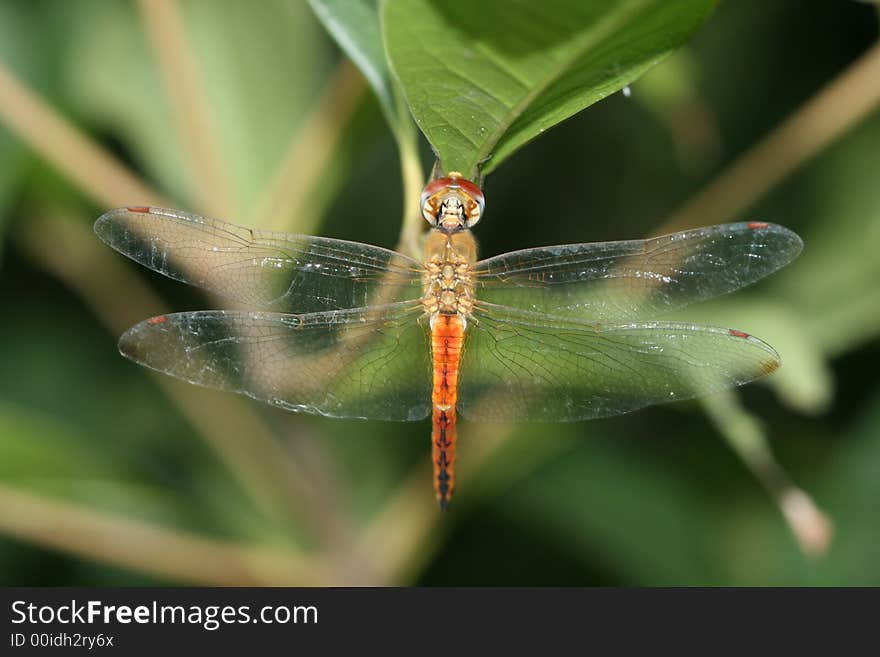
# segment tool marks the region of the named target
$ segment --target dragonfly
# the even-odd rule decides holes
[[[378,246],[332,238],[260,231],[181,211],[151,207],[122,207],[103,214],[94,225],[97,235],[112,248],[156,272],[238,303],[237,310],[200,310],[161,315],[136,324],[119,339],[120,353],[137,363],[191,383],[246,395],[283,409],[331,417],[399,421],[432,420],[433,488],[441,509],[446,509],[456,487],[457,417],[480,422],[568,422],[623,414],[650,405],[696,397],[744,384],[771,373],[781,364],[777,351],[761,340],[741,330],[654,319],[671,311],[730,292],[757,281],[792,261],[802,249],[801,238],[782,226],[761,222],[721,224],[648,239],[535,247],[478,260],[472,228],[484,214],[485,198],[479,186],[453,171],[430,180],[421,196],[421,211],[429,225],[421,260]]]

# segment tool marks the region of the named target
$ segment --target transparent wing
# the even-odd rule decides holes
[[[419,263],[395,252],[370,245],[326,238],[259,231],[175,210],[142,207],[116,209],[103,214],[95,223],[95,232],[108,245],[137,262],[171,278],[200,287],[253,307],[282,312],[304,313],[385,304],[419,297],[421,284]]]
[[[140,364],[195,384],[243,394],[288,410],[338,417],[392,420],[419,420],[429,414],[431,394],[431,367],[425,329],[418,323],[422,310],[409,302],[382,307],[295,315],[257,312],[211,311],[186,312],[156,317],[134,326],[123,335],[119,344],[122,354]]]
[[[744,384],[775,370],[779,364],[778,354],[761,340],[736,330],[669,322],[600,325],[568,321],[491,305],[477,311],[468,326],[460,375],[459,410],[465,418],[478,421],[573,421],[621,414],[653,404],[685,399]]]
[[[622,321],[649,318],[738,289],[762,278],[792,261],[802,250],[802,241],[795,233],[778,225],[753,222],[719,225],[643,240],[564,245],[534,248],[507,253],[477,263],[477,298],[493,303],[584,321]]]

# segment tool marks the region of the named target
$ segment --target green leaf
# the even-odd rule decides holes
[[[814,579],[808,584],[842,586],[880,586],[880,561],[877,557],[880,540],[880,523],[876,522],[877,516],[877,501],[880,497],[880,479],[877,475],[877,465],[880,461],[880,396],[876,392],[861,417],[840,443],[833,462],[828,463],[816,487],[817,495],[826,507],[837,526],[837,540],[832,544],[830,553],[813,575]]]
[[[63,35],[58,34],[52,21],[47,21],[39,12],[21,3],[1,3],[0,8],[0,62],[18,77],[43,92],[49,78],[48,61],[60,47]],[[0,193],[0,245],[10,215],[6,210],[13,204],[21,181],[26,174],[32,157],[23,143],[0,122]],[[35,51],[33,44],[38,38],[45,38],[48,43]]]
[[[717,576],[705,545],[699,538],[710,508],[694,485],[606,440],[593,430],[588,441],[580,441],[576,449],[542,468],[525,482],[519,482],[505,497],[505,508],[527,528],[538,531],[551,540],[555,539],[578,559],[603,565],[603,571],[613,573],[628,584],[651,585],[696,585],[714,581]]]
[[[720,558],[730,572],[724,583],[733,585],[836,586],[880,586],[880,561],[877,557],[880,540],[880,525],[877,521],[877,501],[880,497],[880,479],[877,475],[877,464],[880,460],[880,390],[875,390],[847,431],[838,433],[823,426],[808,441],[826,448],[821,457],[814,456],[812,472],[801,475],[806,488],[814,494],[817,502],[834,522],[834,535],[829,551],[821,560],[805,561],[797,555],[795,545],[782,529],[778,514],[770,511],[769,505],[741,507],[738,512],[728,513],[734,522],[726,521],[725,535],[719,536]],[[799,444],[805,435],[788,435],[790,442]]]
[[[376,0],[309,0],[310,5],[317,16],[342,49],[361,71],[373,89],[388,121],[393,127],[400,119],[395,105],[393,83],[384,52]]]
[[[181,517],[179,500],[161,489],[138,480],[132,473],[134,462],[118,448],[102,448],[99,442],[82,430],[51,417],[0,401],[0,481],[24,490],[53,495],[69,502],[79,502],[99,508],[110,509],[145,518],[149,517],[166,520]]]
[[[548,0],[538,3],[492,0],[476,4],[465,0],[387,0],[382,15],[387,54],[416,120],[438,154],[445,170],[458,170],[470,177],[491,171],[524,144],[556,124],[627,85],[682,43],[704,20],[715,0]]]
[[[0,479],[6,482],[44,482],[61,478],[88,478],[111,477],[119,474],[120,470],[114,467],[105,454],[92,449],[93,442],[62,424],[5,402],[0,403]]]
[[[877,145],[880,140],[880,115],[876,114],[856,128],[801,174],[799,183],[803,200],[803,216],[797,219],[805,226],[800,231],[807,247],[802,258],[781,273],[776,283],[779,293],[811,321],[811,329],[829,356],[835,356],[873,339],[880,333],[880,289],[876,283],[880,274],[880,260],[876,257],[880,244],[880,187],[876,183],[875,168]]]

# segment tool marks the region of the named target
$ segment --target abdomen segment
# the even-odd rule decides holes
[[[456,429],[457,420],[455,407],[457,399],[459,365],[465,329],[465,320],[459,315],[447,315],[437,314],[431,320],[431,339],[433,366],[433,378],[432,401],[433,408],[432,455],[434,466],[434,484],[436,496],[441,508],[445,510],[453,494],[455,485]]]

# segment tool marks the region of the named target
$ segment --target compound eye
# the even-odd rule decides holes
[[[479,205],[481,213],[485,203],[484,196],[479,186],[468,180],[461,178],[456,181],[458,187],[468,195],[473,201]]]
[[[437,218],[440,208],[440,197],[449,187],[452,181],[449,177],[442,177],[434,180],[428,183],[423,190],[420,201],[423,215],[430,225],[436,226],[437,222]]]
[[[427,183],[422,192],[422,200],[423,204],[426,199],[443,191],[449,187],[453,182],[451,178],[447,177],[441,177]]]
[[[422,204],[422,212],[423,216],[428,223],[432,226],[436,226],[437,217],[436,213],[432,209],[432,204],[429,204],[429,199],[423,199]]]
[[[466,204],[466,224],[468,228],[473,226],[481,219],[484,205],[483,202],[474,199],[473,202]]]
[[[485,205],[485,198],[479,186],[472,182],[463,178],[457,178],[456,185],[467,198],[469,202],[465,203],[466,209],[466,223],[469,228],[478,222],[482,215]]]

